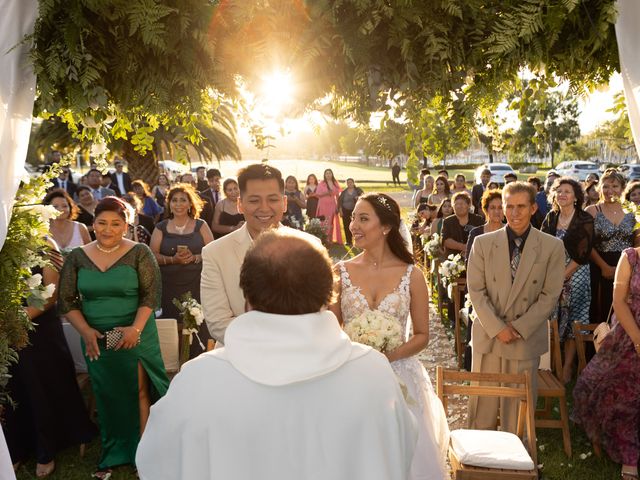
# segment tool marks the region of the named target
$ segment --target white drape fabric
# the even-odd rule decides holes
[[[630,123],[636,149],[640,153],[640,57],[639,53],[640,39],[640,4],[639,0],[617,0],[618,15],[615,27],[620,59],[620,66]]]
[[[4,243],[16,192],[24,170],[24,165],[30,133],[36,80],[27,55],[29,46],[25,44],[18,45],[26,35],[32,32],[38,9],[37,0],[0,0],[0,64],[0,249]]]

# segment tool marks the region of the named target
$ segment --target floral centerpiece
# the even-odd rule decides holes
[[[190,345],[192,344],[194,335],[198,341],[203,352],[206,349],[198,335],[199,326],[204,322],[204,316],[202,307],[192,296],[189,291],[178,298],[174,298],[173,303],[179,311],[182,321],[182,330],[180,350],[180,365],[184,364],[189,358]]]
[[[379,311],[366,310],[360,315],[349,322],[345,325],[344,330],[352,341],[367,345],[381,352],[385,352],[392,351],[403,343],[403,333],[400,325],[394,318],[389,315]]]
[[[430,259],[435,259],[439,257],[442,253],[442,247],[441,238],[439,234],[435,233],[424,243],[424,249]]]
[[[325,226],[322,221],[318,218],[311,218],[306,224],[304,231],[319,238],[325,246],[327,244],[328,238],[327,231]]]
[[[465,272],[466,268],[464,260],[460,254],[452,254],[447,257],[447,259],[440,264],[439,271],[443,285],[447,290],[450,299],[452,295],[452,287],[454,282]]]

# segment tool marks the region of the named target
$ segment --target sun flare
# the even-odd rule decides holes
[[[275,71],[268,74],[263,77],[259,94],[260,100],[266,111],[274,115],[280,113],[293,103],[295,92],[295,85],[291,73],[284,71]]]

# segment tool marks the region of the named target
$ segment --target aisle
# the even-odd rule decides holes
[[[436,366],[441,365],[446,368],[457,369],[457,361],[454,348],[454,342],[448,338],[444,327],[441,321],[436,308],[430,303],[429,342],[427,348],[418,356],[425,366],[435,390],[436,387]],[[467,404],[467,400],[457,396],[449,399],[449,406],[448,417],[450,429],[466,428]]]

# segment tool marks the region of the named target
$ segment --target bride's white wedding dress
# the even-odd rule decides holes
[[[416,356],[390,362],[393,370],[406,386],[410,397],[408,404],[418,423],[419,433],[410,476],[410,480],[441,480],[446,478],[446,455],[449,439],[449,430],[443,406],[435,393],[425,368]],[[413,265],[409,265],[398,286],[381,301],[376,310],[389,315],[399,322],[407,341],[410,331],[409,317],[411,300],[410,293],[410,279]],[[366,310],[371,310],[367,300],[358,287],[352,283],[345,265],[340,263],[341,279],[341,309],[343,321],[346,324]]]

